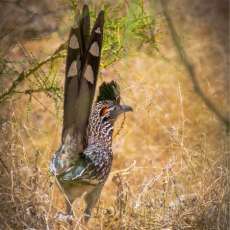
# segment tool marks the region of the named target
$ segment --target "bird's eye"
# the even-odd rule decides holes
[[[102,118],[102,122],[107,122],[109,119],[110,118],[105,116],[103,117]]]
[[[103,116],[108,113],[109,109],[108,110],[108,106],[104,106],[101,110],[100,112],[100,116]]]

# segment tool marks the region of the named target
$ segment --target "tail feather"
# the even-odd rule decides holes
[[[74,26],[71,28],[68,42],[65,77],[64,98],[64,114],[63,121],[62,142],[64,143],[68,135],[73,136],[79,141],[78,145],[83,147],[83,140],[85,137],[90,111],[93,101],[96,86],[97,78],[100,62],[103,35],[104,13],[102,10],[98,15],[90,35],[90,19],[88,5],[83,6],[82,14],[75,18]]]
[[[89,10],[88,5],[85,5],[83,6],[82,15],[80,19],[80,23],[79,21],[81,36],[82,44],[82,48],[84,52],[83,52],[85,55],[89,44],[90,32],[90,21]]]

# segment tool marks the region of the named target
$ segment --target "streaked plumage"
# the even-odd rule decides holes
[[[71,209],[69,203],[72,204],[76,198],[81,196],[86,192],[85,199],[86,203],[85,216],[85,220],[87,221],[95,204],[99,197],[104,184],[110,172],[113,158],[112,149],[112,143],[113,125],[119,114],[132,110],[130,106],[120,105],[120,92],[118,84],[113,81],[109,83],[104,83],[100,86],[98,99],[92,108],[95,91],[100,60],[100,56],[102,45],[104,14],[102,10],[99,14],[89,37],[90,24],[88,7],[84,5],[82,16],[78,20],[78,21],[71,30],[69,39],[67,55],[64,101],[64,114],[63,123],[62,142],[60,147],[53,157],[50,164],[50,170],[57,178],[63,190],[68,197],[67,208],[70,215]]]

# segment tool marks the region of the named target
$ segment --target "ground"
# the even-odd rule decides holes
[[[138,48],[132,46],[128,51],[126,56],[109,66],[100,70],[100,81],[114,79],[118,81],[121,87],[122,101],[134,107],[134,112],[119,120],[116,126],[113,145],[114,159],[112,171],[103,191],[100,201],[88,226],[84,227],[78,223],[83,204],[76,201],[77,224],[78,228],[87,229],[226,229],[228,223],[229,199],[228,163],[229,155],[229,137],[223,124],[195,92],[190,78],[177,53],[159,3],[154,4],[156,19],[156,41],[158,50],[143,46]],[[53,152],[59,147],[61,131],[62,107],[60,99],[55,100],[46,93],[29,95],[17,95],[1,104],[0,121],[1,137],[0,150],[1,154],[0,187],[1,196],[0,201],[0,227],[7,229],[26,229],[30,228],[41,229],[68,229],[68,225],[56,223],[54,219],[55,213],[64,209],[64,199],[48,172],[48,165]],[[177,0],[169,1],[169,11],[184,47],[193,65],[200,84],[205,93],[223,114],[229,114],[229,79],[228,67],[229,55],[228,32],[229,10],[227,1],[199,1]],[[71,12],[68,4],[59,2],[54,9],[61,14],[50,14],[45,27],[40,23],[36,33],[26,37],[20,25],[19,38],[15,40],[18,31],[12,25],[8,27],[15,29],[13,34],[1,40],[1,45],[4,49],[4,57],[12,61],[22,61],[18,73],[29,66],[28,59],[42,59],[53,53],[68,37],[68,27],[71,23],[70,18],[65,16],[63,12]],[[62,88],[64,76],[64,58],[54,68],[54,77]],[[3,76],[1,90],[7,89],[17,73]],[[47,69],[45,68],[34,76],[42,81]],[[42,9],[54,4],[41,1],[43,8],[38,4],[34,9]],[[26,87],[35,81],[29,79],[21,87]],[[22,24],[26,24],[27,13],[21,18]],[[152,5],[145,0],[148,10],[152,10]],[[24,26],[27,32],[29,27]]]

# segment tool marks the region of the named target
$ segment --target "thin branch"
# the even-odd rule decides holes
[[[3,167],[8,174],[9,174],[9,170],[5,163],[4,162],[1,158],[0,156],[0,161]]]
[[[176,31],[173,23],[168,11],[167,4],[167,0],[161,0],[161,3],[164,15],[170,31],[172,39],[177,51],[180,58],[188,73],[191,80],[193,84],[194,90],[200,97],[209,109],[213,112],[219,120],[225,124],[227,128],[227,130],[229,130],[230,124],[230,120],[228,116],[225,116],[207,96],[204,92],[202,88],[200,86],[193,65],[192,65],[186,52],[180,41],[180,39]]]
[[[62,43],[59,47],[52,55],[45,59],[37,63],[37,65],[31,68],[26,71],[22,71],[19,75],[13,82],[10,88],[0,95],[0,103],[4,102],[5,101],[9,98],[11,97],[14,92],[14,91],[18,85],[29,77],[33,74],[40,68],[44,65],[54,60],[65,57],[61,54],[60,53],[65,47],[65,42],[63,45]]]
[[[30,95],[36,93],[46,92],[50,92],[59,90],[59,88],[58,87],[48,86],[49,87],[44,87],[33,89],[27,89],[22,91],[14,90],[13,93],[17,94],[21,94]],[[60,99],[59,95],[58,96]]]

